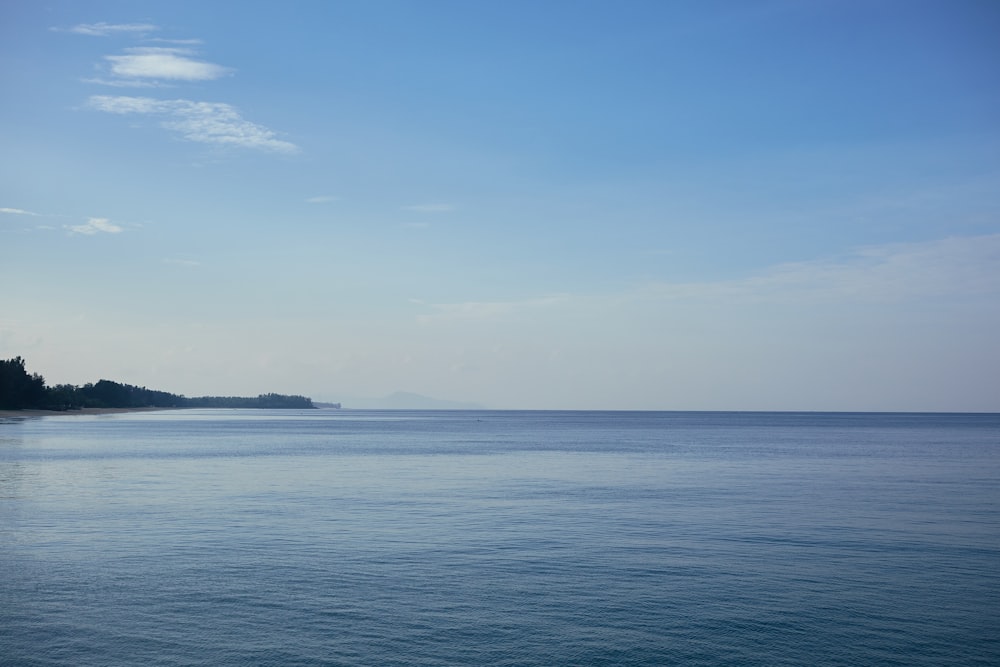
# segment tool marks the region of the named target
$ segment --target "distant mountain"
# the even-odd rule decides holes
[[[365,398],[343,399],[343,407],[349,409],[390,409],[413,410],[471,410],[484,409],[481,405],[474,403],[437,399],[409,392],[397,392],[382,398]]]

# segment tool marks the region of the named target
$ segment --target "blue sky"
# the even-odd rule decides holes
[[[51,383],[112,379],[191,395],[287,392],[333,401],[405,391],[503,408],[794,410],[1000,410],[1000,52],[1000,5],[992,1],[428,2],[5,2],[0,19],[0,359],[20,354]]]

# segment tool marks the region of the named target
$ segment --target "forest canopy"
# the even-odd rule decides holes
[[[224,397],[210,396],[189,398],[184,396],[102,379],[97,382],[78,386],[67,384],[47,386],[43,377],[36,373],[28,374],[23,358],[19,356],[8,360],[0,360],[0,409],[13,410],[28,409],[56,410],[61,411],[85,408],[143,408],[147,407],[180,408],[314,408],[312,400],[304,396],[271,393],[250,397]]]

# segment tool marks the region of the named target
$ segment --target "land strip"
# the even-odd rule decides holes
[[[61,411],[53,410],[39,410],[35,409],[13,410],[0,410],[0,418],[64,416],[93,415],[168,410],[180,408],[142,407],[140,408],[84,408]]]

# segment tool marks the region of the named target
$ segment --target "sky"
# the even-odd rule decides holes
[[[0,28],[0,359],[19,355],[50,384],[114,380],[192,396],[291,393],[345,403],[400,391],[509,409],[1000,411],[1000,39],[1000,4],[991,0],[498,1],[382,0],[191,2],[1,0]]]

